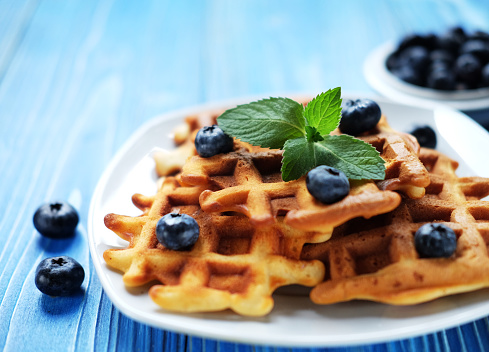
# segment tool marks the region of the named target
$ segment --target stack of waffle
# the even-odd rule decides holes
[[[305,177],[289,182],[282,181],[280,172],[282,151],[257,148],[236,140],[232,152],[205,158],[197,156],[193,143],[196,131],[203,126],[215,123],[217,114],[187,117],[185,124],[174,134],[180,146],[173,151],[155,155],[156,170],[164,178],[155,196],[133,195],[133,202],[143,213],[138,217],[109,214],[105,217],[105,225],[129,243],[126,249],[108,249],[103,255],[107,264],[123,273],[123,281],[129,287],[154,282],[148,294],[158,305],[167,310],[182,312],[203,312],[230,309],[241,315],[254,316],[266,315],[273,307],[272,293],[279,287],[293,284],[311,287],[311,300],[319,304],[328,304],[356,299],[364,299],[396,304],[412,304],[426,301],[442,296],[489,286],[489,261],[487,245],[489,241],[489,202],[480,200],[489,194],[489,179],[477,177],[459,178],[454,174],[458,163],[433,150],[422,149],[412,136],[394,131],[383,117],[375,129],[360,138],[373,145],[386,162],[386,178],[382,181],[352,181],[349,196],[328,206],[315,200],[306,189]],[[188,251],[167,250],[156,238],[156,222],[167,213],[180,213],[192,216],[199,223],[200,234],[196,244]],[[427,222],[441,222],[452,228],[458,236],[456,253],[451,257],[440,259],[421,259],[414,248],[414,234],[419,227]]]

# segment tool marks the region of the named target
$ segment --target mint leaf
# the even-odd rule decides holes
[[[331,89],[319,95],[307,104],[304,114],[308,125],[314,127],[319,131],[321,135],[326,135],[330,133],[338,127],[341,117],[341,105],[342,101],[341,96],[341,88],[337,88]]]
[[[304,107],[299,103],[287,98],[270,98],[247,104],[240,105],[235,108],[225,111],[217,120],[219,125],[224,132],[241,140],[250,144],[267,148],[282,149],[287,140],[305,136],[305,128]]]
[[[284,147],[281,172],[283,181],[289,181],[294,180],[299,178],[317,165],[317,162],[315,158],[314,146],[314,142],[308,142],[305,137],[287,140]]]
[[[372,179],[377,180],[384,179],[385,175],[385,162],[381,157],[378,151],[372,145],[348,135],[330,135],[324,136],[324,140],[314,143],[314,149],[317,165],[325,164],[337,168],[344,172],[349,179]]]
[[[305,126],[306,136],[306,137],[308,141],[313,142],[324,140],[324,139],[320,134],[315,127],[307,126]]]
[[[220,127],[228,134],[252,145],[276,149],[284,149],[282,164],[282,180],[288,181],[300,178],[313,168],[320,165],[328,165],[343,171],[349,179],[385,179],[385,163],[375,148],[361,140],[348,135],[329,135],[338,127],[341,117],[341,88],[338,87],[318,95],[305,108],[299,103],[287,98],[271,98],[238,106],[225,112],[217,119]]]
[[[384,161],[380,156],[376,149],[369,144],[348,135],[324,136],[324,141],[314,142],[310,142],[305,138],[300,138],[289,140],[285,143],[282,165],[282,178],[285,182],[299,178],[315,167],[321,165],[328,165],[343,171],[349,179],[383,179],[385,176],[385,170]]]

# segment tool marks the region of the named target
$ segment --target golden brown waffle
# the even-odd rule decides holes
[[[316,231],[329,235],[335,227],[350,219],[360,216],[369,217],[390,211],[400,203],[400,197],[397,193],[389,191],[380,191],[373,182],[352,182],[350,193],[346,198],[332,205],[323,204],[313,198],[306,188],[305,177],[289,182],[282,181],[280,172],[282,152],[277,150],[249,151],[243,149],[207,158],[196,156],[189,159],[182,169],[180,179],[183,184],[208,187],[200,196],[200,205],[205,212],[238,212],[248,216],[255,227],[274,225],[278,216],[285,216],[285,224],[304,231]]]
[[[328,304],[356,299],[369,300],[401,305],[413,304],[428,301],[438,297],[477,289],[489,286],[489,259],[488,255],[489,233],[489,201],[480,200],[489,194],[489,178],[469,177],[458,178],[454,172],[459,164],[435,150],[422,149],[420,159],[426,166],[430,173],[431,183],[422,199],[404,199],[400,206],[393,212],[370,219],[355,219],[336,229],[330,241],[321,244],[305,245],[302,256],[303,259],[320,259],[326,264],[326,280],[311,291],[311,299],[318,304]],[[449,258],[419,258],[414,246],[414,234],[420,226],[430,222],[442,223],[452,228],[457,236],[457,247],[455,253]]]
[[[400,191],[411,198],[421,198],[425,193],[425,189],[429,184],[429,176],[427,171],[418,157],[420,147],[415,137],[409,134],[398,132],[390,127],[385,116],[383,116],[375,128],[359,138],[372,145],[379,151],[381,156],[385,160],[386,172],[385,180],[377,182],[378,187],[383,190],[391,190]]]
[[[316,260],[298,260],[304,243],[322,240],[317,234],[304,232],[292,228],[279,221],[267,227],[257,228],[251,225],[248,218],[239,214],[211,214],[203,212],[198,205],[198,197],[203,188],[196,187],[180,187],[173,177],[167,177],[155,197],[134,196],[133,201],[144,213],[139,217],[130,217],[112,214],[106,216],[105,225],[130,243],[126,249],[110,249],[103,253],[107,265],[124,272],[123,279],[127,286],[139,286],[154,280],[161,282],[151,287],[149,293],[152,299],[164,309],[181,312],[203,312],[230,309],[242,315],[259,316],[267,314],[273,307],[272,293],[278,287],[291,284],[313,286],[320,282],[324,275],[324,265]],[[175,251],[167,249],[157,241],[155,233],[156,225],[161,216],[171,212],[185,213],[196,219],[201,230],[197,243],[188,251]]]
[[[179,172],[183,166],[188,157],[197,154],[194,144],[195,136],[199,129],[205,126],[210,126],[217,123],[217,118],[223,111],[210,111],[196,115],[191,115],[186,117],[183,123],[177,126],[173,132],[173,136],[176,147],[175,149],[167,150],[159,150],[154,152],[153,156],[155,163],[155,169],[159,177],[160,176],[167,176]]]
[[[429,183],[427,173],[417,157],[420,148],[416,138],[409,134],[398,132],[390,127],[385,116],[382,117],[376,128],[360,138],[372,144],[380,151],[382,156],[387,162],[387,180],[380,183],[382,189],[398,190],[412,186],[424,188]],[[217,124],[217,119],[224,110],[215,110],[195,115],[190,115],[185,118],[183,123],[177,126],[173,132],[175,144],[179,147],[174,150],[167,151],[163,154],[155,153],[156,167],[159,176],[165,176],[180,171],[188,157],[197,155],[194,144],[195,135],[201,127]],[[243,147],[249,151],[259,152],[268,150],[258,147],[252,146],[241,141],[236,141],[238,147]],[[310,98],[301,98],[297,100],[306,106]],[[419,194],[420,190],[413,190],[412,194]],[[339,134],[339,129],[334,133]]]
[[[377,186],[382,190],[399,191],[407,195],[411,198],[422,198],[429,183],[428,173],[418,158],[419,144],[414,136],[399,132],[391,128],[384,115],[375,128],[358,138],[372,145],[379,151],[381,156],[386,162],[386,176],[384,180],[377,182]],[[168,151],[159,151],[154,153],[157,174],[162,177],[180,171],[188,158],[197,154],[194,145],[195,134],[201,127],[217,124],[217,117],[224,111],[216,110],[209,112],[186,117],[184,122],[174,132],[175,143],[179,145],[176,149]],[[240,146],[255,151],[263,151],[258,147],[254,147],[239,141]],[[303,105],[307,105],[309,99],[298,99]],[[340,134],[339,130],[335,130],[334,134]]]

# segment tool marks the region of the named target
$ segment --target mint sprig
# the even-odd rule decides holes
[[[384,161],[374,147],[367,143],[348,135],[330,135],[338,126],[341,119],[341,88],[337,87],[320,94],[307,104],[305,109],[302,104],[287,98],[271,98],[238,106],[223,113],[218,119],[218,124],[226,133],[253,145],[264,147],[284,150],[282,164],[282,180],[288,181],[300,178],[313,168],[320,165],[328,165],[341,170],[351,179],[384,179],[385,175]]]
[[[247,104],[240,105],[235,108],[225,111],[218,119],[219,126],[227,133],[253,145],[269,148],[278,149],[282,149],[287,140],[303,136],[305,135],[305,128],[306,122],[304,118],[304,107],[293,100],[286,98],[270,98]]]

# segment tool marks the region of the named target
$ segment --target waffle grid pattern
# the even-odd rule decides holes
[[[392,210],[400,203],[400,196],[396,193],[389,191],[380,191],[374,182],[351,182],[350,194],[339,202],[329,205],[323,204],[313,198],[306,188],[305,176],[295,181],[285,182],[281,180],[280,168],[282,155],[280,151],[254,152],[240,151],[219,155],[205,159],[197,156],[190,158],[185,165],[180,176],[183,183],[193,185],[207,185],[209,189],[203,192],[200,197],[200,203],[203,210],[207,212],[239,212],[249,217],[252,224],[258,227],[272,225],[278,216],[285,216],[285,223],[292,227],[306,231],[315,231],[325,233],[331,233],[334,227],[339,225],[352,218],[359,216],[369,217]]]
[[[130,242],[127,249],[109,249],[104,254],[104,258],[110,266],[124,272],[123,281],[129,286],[139,286],[155,279],[164,285],[156,284],[150,288],[149,294],[156,303],[165,309],[183,312],[217,311],[229,308],[242,315],[255,316],[266,315],[273,307],[272,292],[282,285],[296,284],[313,286],[321,281],[324,275],[324,268],[321,262],[314,260],[298,260],[304,241],[314,241],[316,234],[304,233],[286,226],[280,221],[271,226],[256,228],[251,225],[246,217],[235,214],[209,214],[201,211],[198,205],[198,195],[203,189],[198,187],[180,187],[174,179],[168,178],[155,198],[148,198],[138,195],[133,198],[134,203],[145,212],[141,217],[133,218],[112,214],[106,215],[106,226]],[[155,231],[156,223],[161,216],[170,212],[185,213],[194,217],[199,224],[200,230],[199,240],[190,251],[172,251],[166,249],[156,241]]]
[[[356,219],[336,229],[330,241],[320,244],[305,246],[303,253],[303,259],[317,258],[325,262],[326,270],[326,280],[311,291],[311,299],[318,304],[327,304],[356,299],[363,299],[401,305],[419,303],[443,296],[489,286],[489,259],[487,249],[489,234],[489,209],[487,201],[479,200],[489,194],[489,179],[478,177],[458,178],[455,173],[457,163],[434,150],[422,149],[420,158],[430,172],[431,184],[427,189],[427,194],[421,199],[404,199],[401,205],[393,212],[368,220]],[[414,234],[419,227],[428,222],[443,223],[452,228],[457,235],[457,248],[453,257],[432,259],[419,257],[414,246]]]

